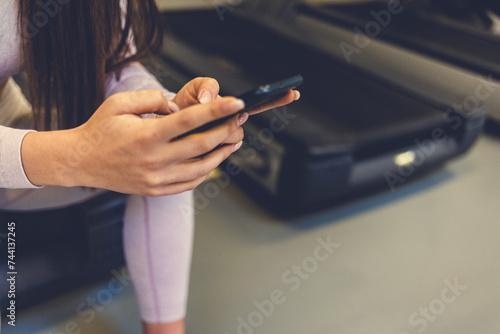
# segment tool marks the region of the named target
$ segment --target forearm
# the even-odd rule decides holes
[[[23,167],[26,175],[30,182],[38,186],[63,186],[68,187],[82,185],[80,180],[81,172],[83,172],[79,169],[82,157],[74,150],[76,142],[73,134],[74,130],[66,130],[62,131],[30,132],[25,136],[21,146],[21,154]]]

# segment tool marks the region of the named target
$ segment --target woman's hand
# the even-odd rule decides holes
[[[182,109],[192,105],[200,103],[202,104],[210,102],[220,97],[219,94],[220,87],[217,81],[212,78],[204,78],[200,77],[192,80],[184,86],[172,100],[174,102]],[[294,90],[290,90],[287,94],[275,100],[270,101],[248,111],[250,115],[259,113],[267,110],[286,105],[299,99],[300,95],[299,91]]]
[[[192,80],[185,85],[177,94],[171,101],[175,102],[180,109],[183,109],[196,104],[205,104],[215,100],[219,97],[219,92],[220,88],[218,83],[215,79],[211,78],[206,78],[200,77]]]
[[[181,110],[193,105],[200,104],[205,104],[220,98],[219,93],[220,88],[218,83],[215,79],[199,77],[192,80],[185,85],[176,95],[172,100]],[[233,144],[237,143],[241,140],[239,132],[235,132],[233,135],[228,137],[222,144]]]
[[[238,116],[233,117],[221,125],[202,133],[198,133],[176,139],[181,135],[212,121],[236,113],[244,107],[243,102],[232,97],[220,98],[208,103],[192,105],[177,113],[157,119],[142,119],[139,114],[155,112],[169,113],[168,103],[160,91],[140,91],[114,95],[105,101],[88,121],[80,127],[66,131],[36,132],[27,134],[22,144],[22,158],[26,174],[33,184],[43,185],[82,186],[108,189],[125,193],[152,196],[170,195],[193,189],[201,183],[210,173],[215,168],[233,152],[240,147],[243,136],[241,125],[245,119]],[[237,144],[220,146],[225,141],[237,132]]]

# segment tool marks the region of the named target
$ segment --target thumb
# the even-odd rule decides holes
[[[201,104],[205,104],[214,100],[217,99],[219,92],[220,88],[218,83],[215,79],[211,78],[196,78],[193,83],[195,90],[197,93],[197,99]]]

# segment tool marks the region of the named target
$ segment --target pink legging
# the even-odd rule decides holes
[[[192,191],[171,196],[154,198],[132,195],[128,197],[124,220],[124,248],[128,270],[133,280],[140,309],[142,319],[149,322],[170,322],[178,320],[185,316],[186,308],[194,224]],[[80,202],[102,193],[103,190],[94,190],[79,188],[46,187],[41,189],[20,190],[6,189],[0,189],[0,209],[21,210],[28,210],[54,208]]]
[[[193,228],[193,200],[192,191],[174,196],[158,198],[150,198],[139,196],[130,196],[126,207],[124,235],[125,249],[127,264],[135,285],[143,319],[149,322],[168,322],[180,319],[185,316],[192,246]]]

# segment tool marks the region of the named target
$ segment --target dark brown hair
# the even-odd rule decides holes
[[[54,124],[60,129],[75,127],[87,121],[104,99],[106,75],[114,72],[119,76],[119,70],[130,62],[141,60],[155,52],[160,48],[163,36],[161,24],[162,20],[154,0],[128,0],[125,16],[120,5],[121,0],[19,0],[19,15],[26,73],[28,81],[28,89],[35,117],[35,125],[37,129],[49,130]],[[130,37],[137,51],[131,55]],[[56,109],[57,114],[52,114],[51,109]]]

